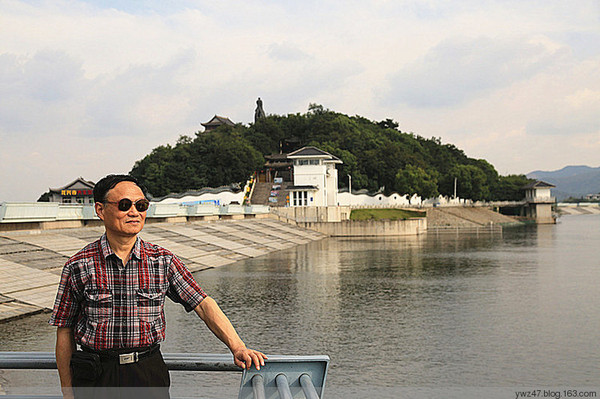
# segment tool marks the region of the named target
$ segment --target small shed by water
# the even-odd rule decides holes
[[[553,184],[538,180],[528,184],[522,188],[525,190],[525,203],[524,210],[525,216],[534,220],[539,224],[550,224],[555,223],[555,219],[552,213],[552,205],[555,204],[556,200],[551,194],[551,189],[555,187]]]

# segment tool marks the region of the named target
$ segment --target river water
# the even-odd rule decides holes
[[[482,394],[487,389],[500,389],[501,397],[514,398],[514,388],[555,389],[565,397],[565,389],[600,387],[600,249],[600,216],[563,216],[557,225],[506,227],[502,233],[470,234],[430,234],[418,237],[346,239],[331,238],[195,274],[196,278],[207,292],[219,302],[248,345],[270,354],[328,354],[331,358],[325,397],[387,397],[408,396],[406,389],[436,389],[446,393],[458,388],[473,388]],[[174,304],[168,304],[167,340],[163,346],[164,352],[226,352],[226,348],[193,316]],[[1,350],[53,350],[54,329],[44,324],[49,317],[45,314],[0,325]],[[191,373],[175,372],[173,376],[173,393],[214,398],[235,397],[240,379],[239,374]],[[10,393],[26,385],[54,385],[57,377],[44,371],[28,372],[2,371],[0,382]]]

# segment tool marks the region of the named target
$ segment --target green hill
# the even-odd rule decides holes
[[[289,152],[307,145],[313,145],[338,157],[344,162],[339,168],[339,180],[342,187],[348,183],[348,174],[352,175],[352,189],[382,190],[386,193],[418,194],[424,197],[453,194],[455,177],[457,181],[457,196],[476,200],[521,199],[523,195],[519,188],[528,182],[524,175],[500,177],[494,167],[484,159],[472,159],[452,144],[442,144],[440,137],[427,139],[413,133],[400,132],[397,123],[390,119],[377,122],[358,116],[350,116],[325,109],[319,105],[311,104],[306,114],[271,115],[251,125],[224,126],[209,132],[199,132],[193,137],[182,136],[174,146],[164,145],[156,148],[144,158],[136,162],[130,173],[140,179],[154,196],[159,196],[208,186],[215,187],[243,181],[264,165],[263,155],[278,153],[280,149]]]

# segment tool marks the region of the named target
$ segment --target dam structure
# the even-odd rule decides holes
[[[78,228],[45,230],[25,230],[0,232],[0,322],[28,315],[51,310],[53,306],[62,268],[67,259],[88,244],[98,239],[104,233],[104,228],[100,226]],[[269,218],[191,222],[185,223],[151,223],[146,225],[140,235],[142,239],[164,247],[175,254],[194,272],[230,264],[237,261],[266,254],[324,238],[324,234],[308,230]]]

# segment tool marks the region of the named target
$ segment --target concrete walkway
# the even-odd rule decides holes
[[[89,243],[98,239],[104,230],[102,226],[76,229],[10,232],[0,234],[0,322],[52,309],[61,270],[67,259]],[[323,238],[322,234],[268,219],[255,219],[253,220],[199,222],[180,224],[147,224],[140,235],[143,239],[164,247],[176,254],[184,261],[191,271],[199,271],[232,263]]]

